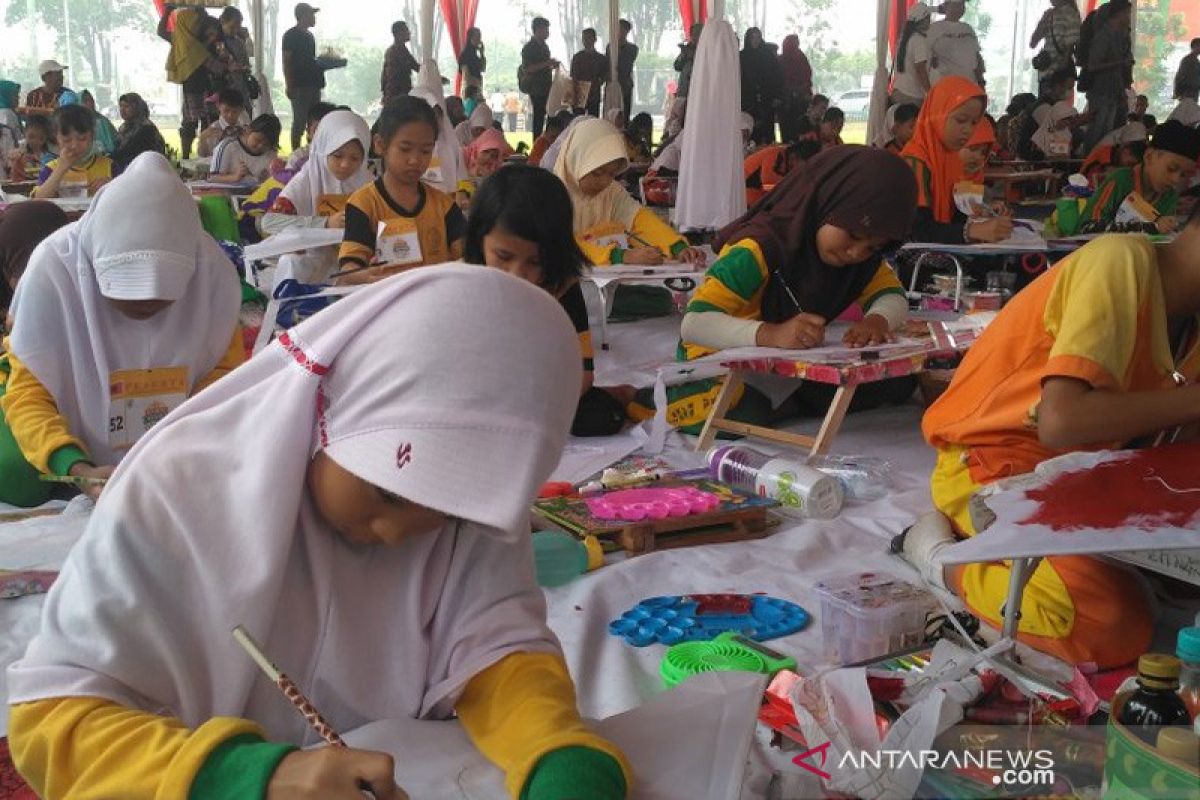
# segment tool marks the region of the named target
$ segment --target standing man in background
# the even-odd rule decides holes
[[[627,121],[632,118],[632,107],[634,84],[633,72],[639,53],[638,46],[627,40],[632,28],[631,23],[625,19],[619,19],[619,33],[617,71],[618,82],[622,95],[624,117]],[[608,59],[612,58],[611,45],[605,49]]]
[[[1174,99],[1189,99],[1193,101],[1200,101],[1200,38],[1191,39],[1190,51],[1181,61],[1174,79]]]
[[[1126,93],[1131,83],[1131,70],[1133,59],[1130,38],[1132,7],[1130,0],[1112,0],[1101,8],[1104,12],[1088,49],[1086,69],[1088,77],[1085,89],[1089,110],[1092,114],[1092,120],[1088,126],[1086,138],[1080,152],[1091,153],[1106,135],[1124,124],[1127,111]]]
[[[381,79],[382,101],[384,105],[396,98],[409,93],[412,88],[412,74],[420,70],[420,65],[409,50],[408,43],[411,39],[411,33],[406,21],[397,21],[392,25],[393,43],[385,53]]]
[[[324,71],[317,61],[315,38],[309,30],[315,26],[318,9],[302,1],[295,6],[296,25],[284,34],[282,42],[282,55],[286,94],[291,103],[292,110],[291,143],[293,151],[300,147],[310,109],[321,100],[321,92],[325,85]]]
[[[1042,43],[1042,50],[1033,58],[1033,66],[1038,70],[1040,93],[1045,95],[1053,76],[1075,67],[1074,50],[1080,39],[1081,17],[1075,0],[1051,0],[1051,7],[1045,11],[1031,37],[1030,47],[1034,48]]]
[[[550,23],[546,18],[536,17],[531,23],[532,37],[522,49],[520,66],[518,76],[519,89],[530,96],[532,111],[532,124],[531,131],[535,140],[543,132],[546,115],[546,109],[553,78],[553,70],[558,68],[559,62],[552,58],[550,50],[546,43],[550,34]]]
[[[944,19],[931,24],[927,36],[930,51],[931,85],[935,85],[941,78],[951,75],[963,77],[983,87],[985,67],[978,38],[973,28],[962,20],[966,7],[966,0],[947,0],[940,6]]]
[[[582,33],[582,50],[576,53],[571,60],[570,73],[573,85],[572,107],[577,111],[585,110],[590,116],[600,117],[601,86],[609,77],[610,67],[608,58],[596,50],[597,33],[594,28],[587,28]],[[582,96],[582,88],[580,84],[585,82],[589,84],[586,96]]]

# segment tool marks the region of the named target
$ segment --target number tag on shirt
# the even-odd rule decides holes
[[[130,448],[155,424],[186,400],[188,391],[188,369],[184,367],[164,367],[148,369],[113,371],[109,376],[110,394],[108,419],[109,445],[113,450],[122,450]]]
[[[1117,210],[1114,220],[1117,224],[1140,223],[1154,223],[1159,215],[1153,205],[1136,192],[1132,192],[1125,199]]]
[[[379,230],[377,235],[376,256],[378,263],[382,265],[389,265],[402,266],[423,263],[423,256],[418,231],[410,231],[405,233],[385,235],[386,223],[380,223]]]
[[[601,247],[615,246],[622,249],[630,249],[629,238],[626,233],[614,233],[612,234],[600,235],[590,238],[592,242]]]

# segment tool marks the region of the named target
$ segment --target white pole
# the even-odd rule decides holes
[[[63,0],[64,26],[64,32],[65,36],[67,65],[75,67],[77,70],[78,66],[73,64],[73,52],[71,34],[71,25],[69,0]]]
[[[434,0],[422,0],[420,14],[420,34],[421,60],[432,60],[436,62],[436,55],[433,51],[434,25]]]
[[[867,144],[872,144],[883,126],[888,103],[888,85],[889,73],[888,64],[889,24],[893,3],[889,0],[878,0],[876,15],[876,68],[873,81],[868,113]]]
[[[608,48],[610,55],[610,72],[605,94],[604,112],[614,109],[622,109],[628,122],[630,109],[623,109],[623,95],[618,80],[618,67],[620,56],[620,45],[619,22],[620,17],[619,0],[609,0],[608,9],[609,15]]]

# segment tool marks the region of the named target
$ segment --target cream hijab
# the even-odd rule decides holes
[[[600,225],[614,222],[629,230],[642,207],[619,183],[615,181],[597,195],[585,196],[578,181],[589,173],[614,161],[623,161],[627,167],[627,154],[623,134],[607,121],[589,118],[575,125],[563,134],[565,141],[554,165],[554,173],[566,185],[574,206],[574,229],[577,234],[582,234]]]
[[[440,172],[440,181],[430,184],[451,195],[457,190],[459,181],[467,176],[463,148],[459,146],[455,130],[451,124],[445,110],[445,101],[440,91],[436,93],[423,85],[410,91],[409,96],[423,99],[433,107],[440,109],[439,122],[439,130],[434,152],[434,159]]]
[[[202,229],[195,201],[162,154],[146,153],[135,159],[122,175],[102,189],[82,219],[52,234],[34,252],[13,299],[14,328],[10,340],[11,350],[54,397],[58,409],[97,464],[116,464],[122,454],[109,447],[109,376],[113,371],[185,366],[190,389],[215,368],[228,349],[237,326],[241,297],[236,269],[213,239]],[[117,311],[105,298],[132,300],[159,299],[175,302],[148,320],[134,320]]]
[[[176,716],[192,729],[217,716],[249,718],[262,725],[272,740],[305,745],[319,743],[306,722],[238,647],[229,631],[243,623],[284,671],[294,678],[335,729],[348,730],[378,719],[446,717],[469,679],[513,652],[559,652],[558,643],[546,625],[543,594],[535,582],[528,526],[528,505],[559,459],[577,402],[581,364],[572,326],[556,301],[536,286],[494,270],[460,264],[407,272],[358,291],[288,332],[233,374],[184,404],[144,437],[115,474],[46,600],[39,634],[8,674],[10,703],[66,696],[103,698],[151,713]],[[442,528],[392,546],[347,544],[317,513],[306,487],[307,465],[320,450],[344,468],[387,491],[451,516]]]
[[[367,166],[367,158],[370,152],[370,131],[366,121],[352,111],[339,110],[328,113],[321,121],[310,150],[310,158],[282,191],[280,195],[291,202],[300,216],[317,216],[320,199],[327,195],[347,196],[372,181]],[[327,163],[328,156],[352,141],[358,141],[363,148],[363,160],[358,171],[344,182],[334,176]]]

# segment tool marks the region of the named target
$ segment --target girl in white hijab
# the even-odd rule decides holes
[[[365,121],[351,110],[332,111],[323,118],[312,143],[310,158],[280,193],[271,210],[261,219],[260,226],[265,234],[272,235],[292,227],[345,228],[345,203],[351,194],[372,181],[366,163],[370,148],[370,131]],[[338,245],[282,256],[275,274],[277,283],[290,278],[305,283],[323,283],[337,268]]]
[[[686,125],[682,132],[678,195],[674,220],[682,230],[720,229],[747,211],[743,168],[744,153],[741,133],[740,69],[736,35],[727,21],[716,20],[706,24],[699,42],[688,100],[689,119],[703,120],[703,124]]]
[[[566,186],[574,207],[574,229],[576,237],[588,260],[594,265],[617,264],[660,264],[669,259],[704,265],[704,255],[635,199],[615,180],[629,166],[624,136],[607,121],[589,118],[569,128],[561,138],[565,140],[553,171]]]
[[[444,99],[424,87],[417,87],[409,92],[409,96],[424,99],[433,108],[439,124],[439,132],[432,160],[423,178],[426,183],[452,196],[457,190],[459,181],[466,178],[468,173],[464,160],[464,149],[458,145],[455,128],[451,124],[446,113]]]
[[[26,459],[42,473],[106,478],[128,449],[155,423],[191,395],[243,362],[245,354],[238,318],[241,296],[236,270],[215,241],[202,228],[194,199],[162,155],[148,152],[135,159],[124,173],[99,193],[83,219],[52,234],[34,252],[12,302],[14,325],[8,344],[12,372],[2,401],[5,416]]]
[[[481,102],[473,111],[468,119],[456,126],[455,134],[460,145],[465,148],[486,129],[493,126],[494,116],[489,106]]]
[[[559,459],[575,408],[581,373],[579,352],[568,318],[546,291],[499,271],[458,264],[405,273],[354,294],[291,330],[224,382],[186,404],[143,440],[117,472],[47,599],[40,632],[8,674],[13,761],[40,796],[64,796],[78,788],[95,797],[357,797],[361,787],[381,798],[400,798],[389,756],[334,747],[300,751],[321,738],[236,644],[229,631],[242,624],[339,732],[388,718],[444,719],[454,711],[477,746],[506,772],[510,794],[540,800],[574,796],[623,799],[631,778],[620,752],[582,725],[559,644],[546,625],[544,598],[534,579],[528,505]]]

